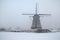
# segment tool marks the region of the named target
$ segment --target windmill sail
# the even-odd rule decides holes
[[[36,9],[35,13],[37,14],[37,2],[36,5]]]

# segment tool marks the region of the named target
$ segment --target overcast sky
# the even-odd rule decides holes
[[[30,28],[32,24],[32,17],[28,17],[32,15],[22,15],[23,13],[30,14],[34,14],[35,13],[35,9],[36,3],[37,1],[38,7],[38,15],[39,13],[42,14],[51,14],[51,16],[47,16],[41,17],[41,24],[43,28],[59,28],[60,26],[60,0],[0,0],[0,27],[17,27],[26,28]]]

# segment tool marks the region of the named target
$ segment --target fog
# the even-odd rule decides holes
[[[11,27],[15,27],[26,28],[30,28],[32,24],[32,17],[29,17],[32,15],[22,15],[23,13],[30,14],[34,14],[35,13],[35,9],[36,3],[37,1],[38,7],[38,15],[39,13],[42,14],[51,14],[51,16],[42,16],[41,19],[41,24],[43,28],[60,28],[60,0],[0,0],[0,27],[5,27],[6,28]]]

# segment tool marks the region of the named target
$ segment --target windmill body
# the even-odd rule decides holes
[[[40,21],[40,16],[37,14],[36,13],[33,17],[32,25],[31,28],[33,29],[37,29],[38,28],[42,29]]]

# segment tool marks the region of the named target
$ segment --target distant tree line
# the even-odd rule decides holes
[[[5,31],[7,29],[3,28],[0,28],[0,31]]]

